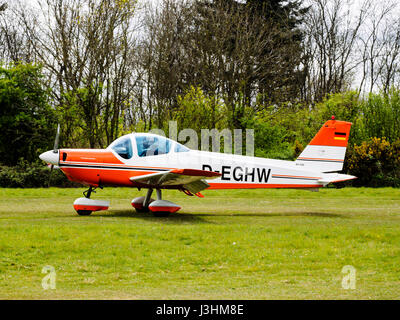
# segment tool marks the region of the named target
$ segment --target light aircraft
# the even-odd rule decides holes
[[[90,199],[93,190],[107,186],[130,187],[149,190],[145,196],[134,198],[131,203],[137,212],[150,212],[157,216],[166,216],[179,210],[180,206],[170,201],[163,200],[161,190],[166,189],[178,189],[189,195],[203,197],[200,192],[205,189],[242,189],[265,188],[298,188],[316,191],[327,184],[357,178],[353,176],[337,173],[342,170],[351,126],[350,122],[338,121],[333,117],[327,121],[295,161],[287,161],[212,152],[192,150],[177,142],[161,136],[149,133],[131,133],[118,138],[105,149],[58,149],[59,127],[56,136],[54,149],[41,154],[39,158],[52,166],[57,166],[71,180],[89,186],[89,189],[84,192],[84,197],[76,199],[73,206],[79,215],[89,215],[94,211],[109,209],[109,201]],[[151,198],[154,188],[156,192],[156,200]]]

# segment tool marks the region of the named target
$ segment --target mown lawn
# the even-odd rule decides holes
[[[73,202],[84,189],[0,189],[0,299],[258,299],[400,299],[400,189],[324,189],[317,193],[298,190],[270,190],[204,191],[205,199],[189,197],[180,192],[164,192],[164,198],[182,204],[182,211],[167,218],[156,218],[146,214],[135,214],[130,204],[131,198],[144,194],[132,189],[110,188],[98,191],[93,198],[111,200],[110,211],[98,212],[86,217],[77,216],[72,207]],[[345,264],[356,268],[356,290],[342,289],[342,268]],[[44,290],[41,284],[43,276],[42,269],[47,264],[56,269],[56,290]]]

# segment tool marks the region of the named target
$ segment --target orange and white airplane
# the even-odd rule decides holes
[[[295,161],[287,161],[212,152],[192,150],[170,139],[150,133],[134,133],[125,135],[117,139],[105,149],[58,149],[59,127],[57,133],[54,150],[48,151],[40,155],[40,159],[54,166],[58,166],[70,180],[89,186],[83,197],[74,201],[74,207],[79,215],[90,215],[93,211],[108,210],[109,202],[90,198],[92,192],[95,188],[107,186],[130,187],[148,189],[146,196],[133,199],[131,205],[139,212],[151,211],[154,215],[165,216],[179,210],[180,206],[169,201],[162,200],[161,189],[178,189],[190,196],[196,195],[203,198],[200,192],[205,189],[241,189],[264,188],[296,188],[316,190],[330,183],[354,179],[354,176],[337,173],[342,170],[351,126],[350,122],[338,121],[333,118],[327,121]],[[157,200],[150,198],[155,188]]]

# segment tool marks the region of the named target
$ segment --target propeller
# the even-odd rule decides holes
[[[56,135],[54,143],[53,152],[54,153],[58,153],[58,148],[60,132],[60,124],[58,124],[57,127]],[[48,182],[48,187],[50,187],[51,178],[54,167],[54,164],[51,164],[50,169],[49,181]]]
[[[56,153],[58,152],[59,137],[60,133],[60,124],[57,125],[57,129],[54,145],[53,152]]]

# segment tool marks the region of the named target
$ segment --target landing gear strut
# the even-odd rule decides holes
[[[149,188],[147,193],[145,197],[139,197],[132,200],[131,204],[135,208],[137,212],[147,212],[151,211],[154,215],[154,216],[163,217],[167,216],[171,213],[178,211],[181,207],[171,202],[166,200],[162,200],[162,194],[161,189],[156,189],[157,200],[152,199],[151,196],[153,192],[153,188]]]
[[[83,194],[85,197],[86,198],[90,199],[91,193],[94,192],[96,191],[94,191],[92,186],[90,186],[88,190],[84,191]]]
[[[143,202],[143,207],[147,209],[148,212],[149,209],[148,208],[150,203],[154,201],[154,199],[151,199],[151,196],[153,192],[153,189],[151,188],[149,189],[148,190]]]

